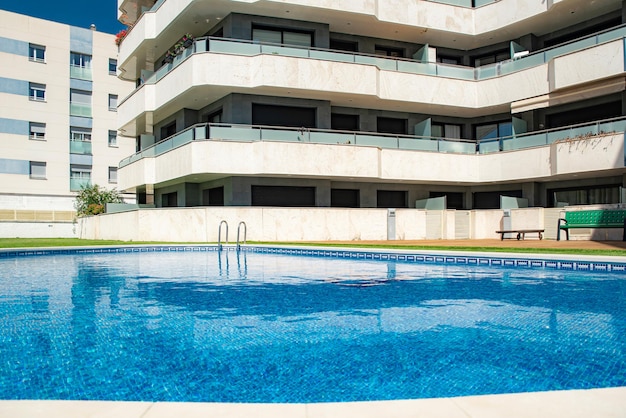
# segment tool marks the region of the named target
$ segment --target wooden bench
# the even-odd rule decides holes
[[[522,229],[518,230],[500,230],[495,232],[501,234],[501,240],[505,239],[504,238],[504,235],[508,233],[517,233],[517,240],[523,240],[525,239],[525,235],[531,233],[537,233],[540,241],[543,237],[544,229]]]
[[[580,228],[624,228],[623,241],[626,241],[626,210],[582,210],[578,211],[565,211],[565,218],[559,218],[557,232],[557,240],[560,240],[560,235],[561,229],[565,231],[567,240],[569,240],[569,229]]]

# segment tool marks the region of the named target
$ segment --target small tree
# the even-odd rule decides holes
[[[93,215],[97,215],[105,212],[105,205],[108,203],[123,203],[119,193],[116,189],[109,190],[101,188],[96,184],[95,185],[82,187],[78,193],[74,204],[78,217]]]

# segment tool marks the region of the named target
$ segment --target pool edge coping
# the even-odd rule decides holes
[[[567,271],[593,271],[626,273],[626,256],[571,254],[534,253],[518,253],[504,252],[410,249],[388,248],[370,248],[343,246],[336,247],[320,246],[249,244],[238,246],[234,244],[199,244],[140,244],[116,245],[7,248],[0,248],[0,259],[21,256],[38,256],[68,254],[91,254],[122,253],[206,251],[216,252],[221,251],[249,253],[260,252],[290,255],[335,257],[349,259],[373,261],[391,261],[422,262],[426,264],[491,266],[503,267],[542,268]]]

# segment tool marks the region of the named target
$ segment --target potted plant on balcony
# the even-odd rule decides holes
[[[183,48],[187,48],[191,46],[193,42],[194,38],[192,37],[194,36],[189,33],[188,33],[184,35],[181,40]]]
[[[167,64],[173,62],[173,60],[176,54],[175,54],[169,50],[168,50],[165,55],[164,60],[163,58],[162,64]]]
[[[121,43],[127,34],[128,33],[127,29],[122,29],[124,30],[120,30],[116,35],[115,42],[117,46],[120,46]]]

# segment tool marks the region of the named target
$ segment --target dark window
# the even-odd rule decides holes
[[[621,101],[616,101],[594,106],[593,106],[546,115],[546,128],[555,128],[582,123],[605,119],[622,116],[621,111]]]
[[[429,192],[429,198],[446,197],[446,203],[447,209],[455,209],[459,210],[464,209],[464,194],[460,192]]]
[[[455,124],[449,124],[431,123],[431,136],[434,138],[441,138],[460,139],[462,129],[461,125]]]
[[[331,207],[337,207],[356,208],[360,207],[360,191],[357,189],[331,189]]]
[[[330,49],[334,50],[354,52],[358,52],[358,43],[356,42],[331,39],[330,40],[329,45]]]
[[[548,190],[548,196],[550,200],[550,206],[555,207],[573,205],[609,204],[620,203],[620,185],[608,185],[606,186],[599,186],[579,187],[555,189]]]
[[[176,207],[177,205],[177,192],[173,192],[171,193],[163,194],[161,198],[162,198],[162,207]]]
[[[209,123],[221,123],[222,121],[222,116],[223,112],[221,108],[220,110],[213,112],[205,116],[205,121]]]
[[[378,45],[375,45],[375,53],[376,55],[380,55],[392,57],[404,57],[404,49],[400,48],[390,47]]]
[[[219,29],[209,36],[213,37],[217,37],[220,38],[224,37],[224,32],[223,27],[220,27]]]
[[[472,57],[472,62],[474,67],[478,67],[503,61],[510,59],[510,51],[507,49],[498,51],[474,57]]]
[[[377,117],[377,132],[382,133],[400,134],[407,135],[407,119],[392,118],[384,117]]]
[[[407,191],[399,191],[377,190],[377,208],[407,208]]]
[[[483,140],[509,136],[513,135],[512,125],[512,121],[507,121],[503,122],[496,122],[485,124],[478,125],[474,126],[474,138],[477,140]]]
[[[336,130],[355,131],[359,131],[359,115],[353,115],[341,114],[331,113],[331,129]]]
[[[315,206],[315,187],[278,186],[252,186],[252,206],[267,206],[290,207],[310,207]]]
[[[265,27],[254,27],[252,31],[252,40],[256,42],[290,45],[308,47],[313,47],[313,37],[311,32]]]
[[[523,198],[521,190],[513,190],[511,191],[505,191],[483,192],[477,192],[473,193],[473,209],[500,209],[500,196],[502,195],[519,198]]]
[[[202,191],[202,206],[224,206],[224,187],[215,187],[217,188],[206,189]]]
[[[437,62],[440,62],[444,64],[456,65],[460,65],[460,58],[456,57],[440,55],[438,55],[436,59]]]
[[[606,21],[593,26],[588,27],[563,35],[544,41],[544,48],[546,48],[563,43],[579,38],[584,37],[597,32],[604,30],[613,28],[622,24],[621,18],[618,17],[611,20]]]
[[[171,136],[175,134],[176,132],[176,123],[175,121],[161,128],[161,140],[162,140]]]
[[[312,108],[272,105],[252,104],[252,123],[256,125],[297,127],[316,128],[316,109]]]

